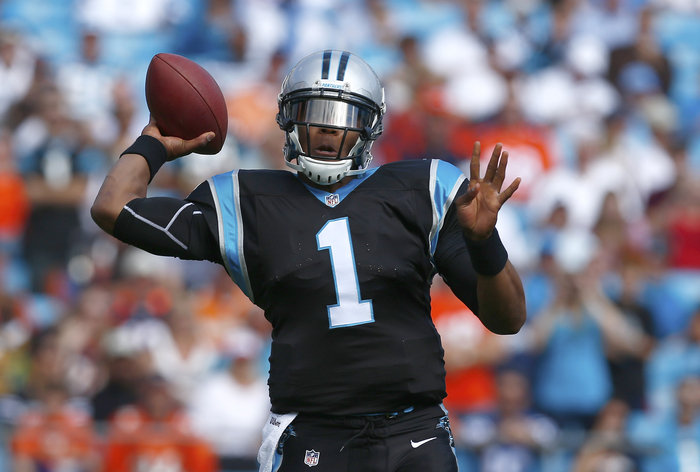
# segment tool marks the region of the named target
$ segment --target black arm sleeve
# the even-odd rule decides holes
[[[217,263],[224,264],[219,248],[216,212],[212,195],[208,183],[204,182],[184,200],[166,197],[139,198],[131,201],[122,210],[115,223],[114,236],[121,241],[157,255],[172,256],[189,260],[206,260]]]
[[[456,216],[456,206],[452,204],[446,215],[443,226],[440,231],[434,259],[438,273],[442,276],[446,283],[457,297],[478,316],[478,304],[476,288],[477,284],[477,275],[472,266],[471,259],[465,243],[462,231]],[[467,191],[469,182],[465,180],[458,192],[457,196],[461,195]]]

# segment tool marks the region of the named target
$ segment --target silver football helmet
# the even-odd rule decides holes
[[[286,164],[293,169],[304,174],[314,182],[323,185],[330,185],[349,175],[360,175],[365,172],[372,158],[371,149],[373,143],[382,132],[382,118],[386,109],[383,88],[376,74],[368,64],[358,57],[348,52],[332,50],[315,52],[301,60],[284,79],[278,101],[279,111],[276,121],[287,136],[284,151]],[[310,127],[338,130],[343,132],[342,142],[334,159],[311,154]],[[359,136],[346,157],[340,156],[349,131],[358,132]],[[306,138],[306,152],[301,144],[302,135]],[[305,129],[306,133],[300,133],[300,129]]]

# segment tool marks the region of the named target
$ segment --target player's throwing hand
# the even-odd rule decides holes
[[[206,132],[195,138],[190,140],[185,140],[178,137],[168,136],[162,136],[162,135],[153,116],[151,116],[148,124],[143,130],[141,135],[147,135],[158,139],[166,148],[168,155],[168,161],[170,161],[197,151],[203,149],[207,144],[213,140],[215,136],[215,132]]]

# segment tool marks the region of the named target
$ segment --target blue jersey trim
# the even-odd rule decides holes
[[[276,451],[274,454],[272,469],[273,472],[278,472],[282,465],[283,461],[283,454],[281,454]]]
[[[339,197],[339,202],[342,202],[344,198],[348,196],[352,190],[356,188],[368,177],[378,170],[378,167],[367,170],[362,176],[359,176],[348,183],[334,192],[333,193],[310,186],[302,181],[312,194],[322,203],[326,204],[326,197],[333,194],[337,194]]]
[[[254,301],[243,250],[243,226],[240,205],[240,189],[238,181],[238,170],[228,173],[216,175],[210,179],[213,190],[218,216],[220,245],[226,269],[233,280],[250,299]]]
[[[466,178],[459,168],[447,162],[439,160],[432,160],[430,170],[430,183],[429,185],[433,210],[433,222],[430,234],[430,253],[432,258],[435,252],[440,229],[442,228],[446,214],[456,195],[461,185]]]

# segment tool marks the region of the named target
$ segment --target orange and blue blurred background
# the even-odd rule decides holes
[[[192,155],[165,165],[149,187],[149,195],[186,196],[201,180],[233,168],[283,168],[284,135],[275,122],[280,84],[289,68],[306,55],[321,49],[344,49],[363,57],[375,70],[386,87],[387,113],[372,165],[407,159],[442,158],[467,172],[473,143],[480,140],[486,158],[499,141],[510,154],[507,183],[519,175],[524,183],[499,214],[498,230],[525,285],[529,321],[517,336],[490,335],[436,277],[433,287],[433,315],[445,347],[448,399],[461,472],[700,472],[700,2],[687,0],[0,0],[0,471],[105,472],[255,471],[255,457],[269,406],[266,385],[270,326],[217,265],[153,256],[127,246],[98,230],[88,210],[108,169],[149,121],[144,96],[145,71],[154,54],[168,51],[197,61],[215,77],[227,100],[230,124],[224,149],[216,156]]]

